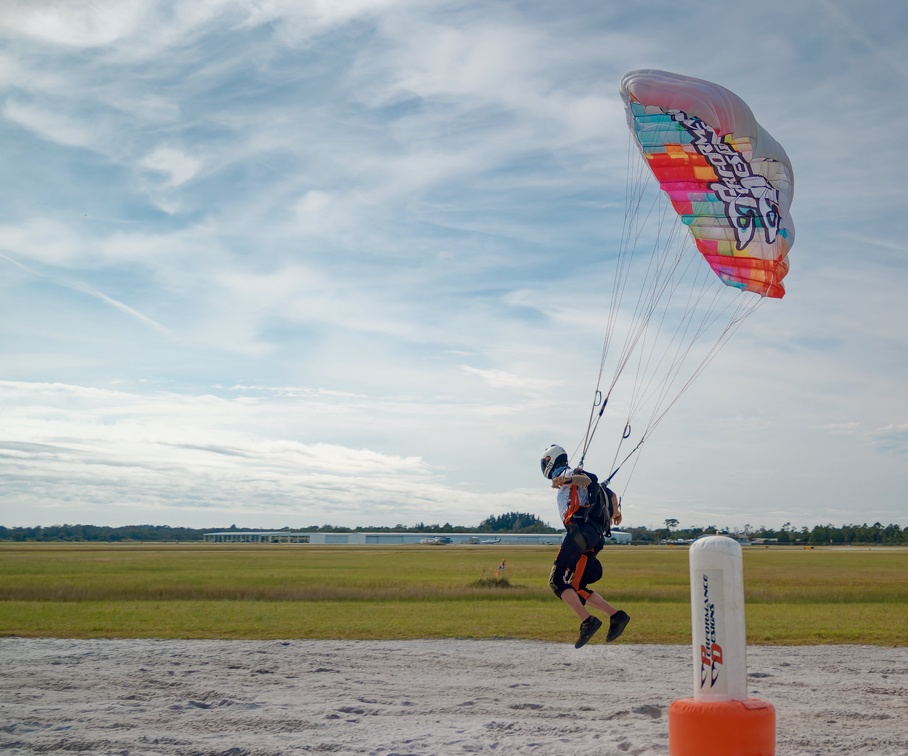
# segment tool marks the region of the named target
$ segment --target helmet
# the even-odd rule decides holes
[[[540,462],[543,475],[547,478],[551,480],[554,470],[560,467],[567,467],[568,463],[568,457],[566,452],[561,446],[552,444],[544,452]]]

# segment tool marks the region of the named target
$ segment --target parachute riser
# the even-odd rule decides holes
[[[610,396],[603,396],[602,392],[597,388],[595,392],[588,425],[582,446],[582,452],[578,465],[581,469],[587,453],[590,447],[593,437],[607,405]],[[600,407],[597,414],[596,407]]]

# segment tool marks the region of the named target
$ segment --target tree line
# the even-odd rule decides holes
[[[533,514],[513,512],[498,516],[490,516],[477,527],[456,526],[449,523],[435,524],[418,523],[410,526],[399,524],[392,526],[367,526],[349,527],[326,524],[317,526],[313,525],[295,528],[287,527],[278,529],[256,528],[238,528],[235,524],[228,527],[193,528],[152,525],[138,525],[117,527],[71,524],[28,527],[10,527],[0,526],[0,541],[69,541],[73,542],[90,541],[122,542],[137,541],[159,542],[170,541],[202,541],[205,533],[238,531],[251,532],[321,532],[343,533],[366,532],[458,533],[497,532],[530,533],[558,533]]]
[[[350,527],[327,525],[274,529],[226,527],[196,528],[149,525],[138,525],[117,527],[85,525],[62,525],[27,527],[0,527],[0,541],[25,542],[29,541],[108,542],[168,542],[202,541],[205,533],[242,530],[250,532],[334,532],[339,533],[368,532],[457,533],[558,533],[560,529],[553,528],[531,513],[509,512],[501,515],[491,515],[476,526],[455,526],[448,523],[361,527]],[[689,541],[701,536],[718,533],[745,536],[756,542],[784,545],[835,545],[858,544],[885,545],[908,545],[908,529],[895,524],[884,525],[880,523],[836,526],[830,524],[796,528],[787,523],[777,529],[762,527],[755,529],[747,525],[739,532],[730,532],[713,526],[680,528],[677,519],[667,519],[663,528],[621,527],[621,531],[630,533],[637,544]]]
[[[738,531],[731,532],[714,526],[679,528],[677,519],[666,519],[664,528],[653,529],[630,527],[621,530],[632,533],[635,543],[659,543],[669,541],[689,541],[704,535],[719,534],[742,536],[759,543],[786,545],[842,545],[859,544],[882,545],[908,545],[908,529],[895,524],[884,525],[878,522],[871,524],[848,524],[840,526],[829,524],[797,528],[787,522],[777,529],[764,527],[754,528],[748,524]]]

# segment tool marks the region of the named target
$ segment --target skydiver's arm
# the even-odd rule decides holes
[[[568,474],[559,476],[552,480],[552,488],[560,488],[566,486],[574,485],[580,488],[587,488],[591,482],[591,479],[587,476],[581,473],[577,473],[573,474]]]
[[[617,494],[610,492],[613,515],[612,518],[612,524],[616,525],[620,525],[622,521],[622,514],[620,508],[620,503]]]

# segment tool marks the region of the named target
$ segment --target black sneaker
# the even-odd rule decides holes
[[[620,609],[610,619],[609,630],[606,639],[607,643],[616,640],[623,632],[630,620],[629,615]]]
[[[578,649],[585,645],[599,629],[603,623],[596,617],[592,615],[582,622],[580,628],[580,635],[574,647]]]

